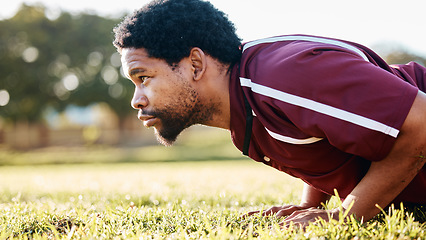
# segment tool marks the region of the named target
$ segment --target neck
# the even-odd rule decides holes
[[[210,119],[202,124],[209,126],[221,128],[229,130],[230,128],[230,109],[229,90],[229,86],[231,71],[229,70],[229,66],[220,65],[216,62],[214,66],[208,69],[211,70],[206,72],[206,76],[202,91],[203,96],[207,96],[204,100],[209,104],[213,105],[215,110],[213,112]],[[209,59],[213,61],[213,59]]]

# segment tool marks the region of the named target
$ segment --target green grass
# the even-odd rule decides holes
[[[274,218],[263,218],[255,216],[244,220],[238,217],[248,211],[267,208],[271,206],[289,203],[297,204],[300,198],[302,183],[275,170],[248,160],[241,161],[222,161],[147,163],[50,165],[36,166],[4,166],[0,168],[0,239],[245,239],[421,239],[425,238],[425,225],[418,221],[411,211],[394,210],[374,220],[364,224],[352,220],[348,224],[341,222],[326,223],[322,221],[310,226],[304,231],[299,229],[285,230],[279,228],[279,220]],[[335,197],[327,206],[334,207],[339,204]]]
[[[298,229],[284,230],[279,227],[280,219],[255,216],[241,220],[240,215],[253,210],[266,209],[274,205],[299,204],[303,183],[299,180],[243,157],[230,143],[228,134],[222,131],[216,132],[207,131],[200,134],[184,135],[184,140],[174,147],[151,146],[124,149],[101,146],[38,149],[22,152],[4,148],[0,148],[0,239],[426,239],[426,210],[422,208],[388,210],[369,222],[363,223],[350,219],[348,223],[336,221],[329,223],[321,221],[311,225],[304,230]],[[339,201],[334,196],[326,208],[339,207]]]

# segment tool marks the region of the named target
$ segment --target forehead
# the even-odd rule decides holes
[[[123,48],[121,52],[121,60],[123,65],[128,65],[134,62],[139,61],[143,61],[141,62],[148,61],[150,58],[146,50],[142,48]]]
[[[124,72],[127,73],[133,69],[137,69],[150,70],[156,68],[156,69],[161,68],[169,68],[168,64],[164,60],[156,58],[150,57],[148,53],[145,49],[141,48],[124,48],[121,52],[121,60]]]

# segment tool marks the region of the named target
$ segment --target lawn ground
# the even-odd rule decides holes
[[[341,221],[328,223],[320,221],[304,229],[281,229],[278,224],[280,219],[255,216],[241,220],[240,215],[252,210],[266,209],[274,205],[299,204],[303,183],[276,170],[243,157],[230,143],[228,133],[221,132],[213,134],[208,132],[209,138],[205,138],[206,133],[186,137],[185,142],[173,147],[149,146],[137,148],[114,148],[102,146],[90,146],[74,148],[59,147],[26,151],[18,151],[0,147],[0,239],[426,239],[425,209],[387,210],[375,219],[365,223],[350,219],[348,223]],[[333,197],[326,207],[330,208],[339,207],[338,198]]]
[[[233,161],[130,163],[74,164],[0,166],[0,239],[147,239],[280,239],[284,238],[305,239],[425,239],[425,225],[417,221],[415,217],[401,211],[394,211],[379,219],[363,224],[353,221],[349,224],[337,223],[320,223],[311,226],[305,231],[279,229],[278,219],[253,217],[244,221],[238,217],[248,211],[288,203],[297,204],[301,196],[302,182],[263,165],[247,160]],[[328,207],[336,207],[337,201],[335,197]]]

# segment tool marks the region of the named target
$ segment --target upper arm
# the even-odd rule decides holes
[[[400,132],[392,149],[388,156],[393,157],[397,159],[411,159],[414,163],[413,170],[418,171],[422,168],[425,162],[426,148],[426,94],[418,90],[418,93],[408,114],[401,128]],[[412,161],[408,161],[409,164]]]

